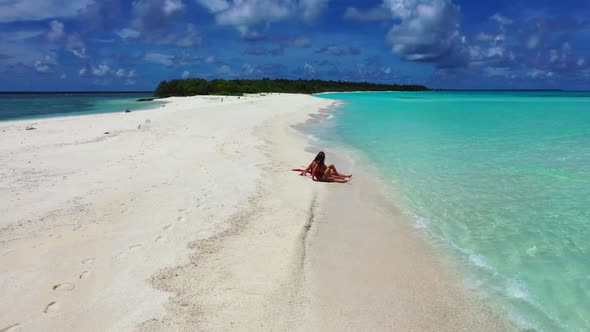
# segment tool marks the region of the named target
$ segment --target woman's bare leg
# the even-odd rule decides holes
[[[328,166],[328,169],[332,169],[333,171],[333,175],[338,176],[336,177],[340,177],[347,178],[352,177],[352,175],[347,175],[338,173],[337,169],[336,169],[335,165],[332,164]]]
[[[328,181],[334,176],[333,171],[333,169],[329,167],[328,166],[325,170],[323,175],[322,178],[323,181]]]
[[[322,181],[326,182],[345,183],[349,182],[350,180],[349,178],[345,178],[341,176],[337,176],[334,174],[334,170],[328,167],[324,173],[324,176],[322,177]]]
[[[328,182],[341,183],[347,183],[351,180],[347,178],[334,177],[329,180],[328,181]]]

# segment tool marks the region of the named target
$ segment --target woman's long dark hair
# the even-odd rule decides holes
[[[325,153],[322,151],[320,151],[316,156],[314,160],[316,162],[321,165],[324,165],[325,157]]]

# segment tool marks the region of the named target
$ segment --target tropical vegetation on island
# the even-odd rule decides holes
[[[240,95],[250,93],[301,93],[308,94],[326,92],[374,91],[428,91],[427,87],[419,85],[382,84],[363,82],[333,81],[315,80],[306,80],[270,79],[266,78],[260,79],[241,79],[231,80],[217,79],[209,81],[204,79],[194,78],[188,79],[176,79],[168,81],[162,81],[158,86],[155,92],[156,97],[182,96],[203,95]]]

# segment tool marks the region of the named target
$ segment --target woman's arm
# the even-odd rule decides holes
[[[313,181],[317,181],[320,179],[316,179],[315,173],[316,175],[316,170],[318,169],[319,165],[316,164],[313,168],[312,171],[312,179]]]
[[[315,165],[315,161],[312,161],[306,169],[304,173],[303,171],[300,175],[302,176],[308,173],[312,173],[313,170]]]

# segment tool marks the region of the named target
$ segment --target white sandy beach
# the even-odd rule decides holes
[[[0,122],[0,326],[0,331],[74,330],[79,331],[157,331],[283,330],[510,331],[512,326],[461,286],[460,280],[397,211],[382,199],[380,185],[355,162],[327,157],[355,175],[350,185],[316,183],[289,170],[307,165],[314,155],[305,135],[292,128],[333,102],[305,95],[270,94],[265,96],[233,97],[202,97],[170,98],[164,108],[128,113],[104,114],[22,121]],[[24,130],[32,124],[37,130]]]

